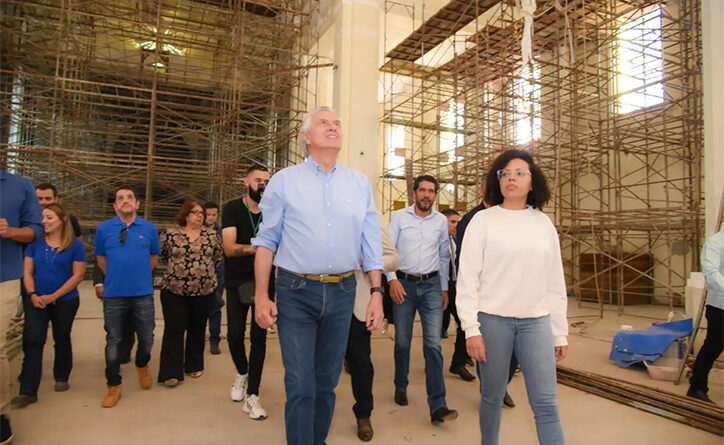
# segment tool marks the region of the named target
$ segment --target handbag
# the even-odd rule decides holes
[[[255,281],[248,281],[243,283],[236,287],[236,291],[239,302],[243,305],[254,305]]]

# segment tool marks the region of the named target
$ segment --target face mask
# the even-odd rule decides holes
[[[249,195],[251,199],[257,203],[259,203],[262,197],[265,188],[265,184],[261,183],[257,185],[257,190],[253,190],[253,188],[249,187]]]

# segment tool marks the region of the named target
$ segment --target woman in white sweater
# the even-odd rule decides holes
[[[565,443],[558,412],[556,396],[556,362],[565,358],[567,351],[566,291],[558,235],[551,221],[541,210],[551,195],[545,178],[528,151],[509,149],[496,158],[488,175],[485,200],[491,207],[476,214],[468,226],[462,244],[457,286],[457,308],[466,337],[468,355],[479,362],[478,372],[481,383],[480,424],[483,445],[498,445],[502,404],[506,389],[511,355],[514,351],[521,365],[531,406],[534,412],[539,443],[545,445]]]

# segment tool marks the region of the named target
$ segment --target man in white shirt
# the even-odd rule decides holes
[[[438,188],[437,180],[427,174],[416,178],[413,185],[415,204],[394,213],[391,220],[389,231],[400,258],[399,271],[386,274],[390,285],[390,295],[394,303],[393,309],[396,329],[395,344],[395,402],[403,407],[408,404],[407,393],[410,349],[415,313],[419,311],[423,332],[423,346],[426,365],[426,386],[432,424],[437,424],[457,418],[457,411],[448,409],[443,374],[443,360],[440,343],[442,326],[442,315],[448,301],[448,269],[450,258],[447,218],[432,208]]]

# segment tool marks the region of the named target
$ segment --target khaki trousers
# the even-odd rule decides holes
[[[10,391],[10,369],[7,351],[7,335],[12,318],[16,312],[18,299],[20,295],[20,279],[5,281],[0,284],[0,414],[7,414],[9,410],[9,406],[11,398]]]

